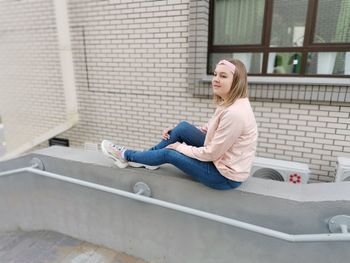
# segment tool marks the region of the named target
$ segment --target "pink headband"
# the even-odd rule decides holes
[[[226,65],[234,75],[236,68],[236,66],[234,64],[226,60],[220,60],[218,63],[218,65]]]

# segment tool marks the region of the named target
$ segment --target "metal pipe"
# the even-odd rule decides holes
[[[25,171],[35,174],[70,183],[86,187],[129,198],[135,200],[167,208],[217,222],[229,225],[246,230],[258,233],[263,235],[280,239],[290,242],[316,242],[339,241],[350,241],[350,236],[347,232],[339,233],[316,234],[294,235],[289,234],[244,222],[207,212],[176,204],[144,196],[137,193],[136,194],[121,190],[97,184],[72,178],[49,172],[36,169],[32,167],[28,167],[26,168],[18,169],[6,172],[0,173],[0,176],[13,174]]]

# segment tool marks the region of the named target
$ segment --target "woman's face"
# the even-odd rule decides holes
[[[224,100],[228,95],[232,85],[233,79],[233,74],[227,66],[221,64],[216,66],[216,68],[214,72],[214,78],[213,76],[212,83],[213,93],[218,96],[222,99]]]

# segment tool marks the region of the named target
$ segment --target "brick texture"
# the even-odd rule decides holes
[[[65,120],[65,105],[58,49],[55,20],[52,1],[38,0],[34,1],[0,1],[0,113],[3,119],[7,151],[11,151],[30,141],[38,135],[48,131]]]

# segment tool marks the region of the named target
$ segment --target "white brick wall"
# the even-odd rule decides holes
[[[65,119],[65,106],[58,52],[57,47],[57,35],[52,1],[42,0],[33,0],[31,1],[0,1],[0,8],[0,110],[3,120],[7,150],[11,151],[28,142],[40,134],[47,132]]]
[[[259,156],[300,162],[308,164],[312,171],[312,179],[323,181],[330,181],[335,175],[335,164],[337,156],[350,156],[348,136],[350,128],[349,123],[349,107],[341,106],[328,106],[318,105],[296,104],[291,105],[280,102],[278,103],[253,102],[254,108],[259,125],[260,134],[258,152]],[[290,108],[286,112],[286,107]]]

